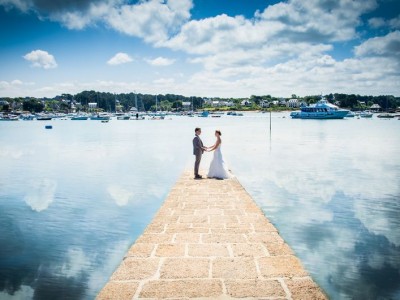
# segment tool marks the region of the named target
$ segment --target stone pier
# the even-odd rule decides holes
[[[195,180],[188,171],[177,182],[151,223],[132,246],[108,282],[98,295],[97,299],[132,299],[136,298],[171,299],[205,298],[216,299],[247,298],[255,299],[328,299],[311,278],[295,255],[237,179],[220,180],[210,179]]]

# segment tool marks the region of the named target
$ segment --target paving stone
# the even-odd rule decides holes
[[[225,285],[227,290],[227,294],[232,297],[239,298],[255,297],[259,298],[276,297],[285,297],[286,294],[280,283],[276,280],[263,280],[255,279],[253,280],[226,280]]]
[[[159,262],[159,258],[148,258],[144,259],[140,258],[127,257],[122,263],[119,267],[114,273],[111,278],[111,280],[138,280],[148,278],[154,275],[158,268]]]
[[[263,232],[277,232],[277,230],[274,226],[274,225],[266,221],[267,222],[260,221],[256,221],[258,222],[253,222],[254,231],[258,233]]]
[[[179,223],[208,223],[208,216],[190,216],[184,215],[179,217]]]
[[[183,257],[185,254],[185,249],[186,245],[184,244],[175,244],[177,243],[171,244],[172,243],[168,244],[159,244],[156,251],[155,256],[160,257]]]
[[[173,235],[171,234],[144,234],[139,237],[139,239],[135,242],[140,243],[165,243],[172,242]]]
[[[176,233],[174,242],[179,243],[198,243],[200,240],[200,234],[198,233]]]
[[[110,282],[106,284],[106,285],[101,291],[97,297],[96,299],[99,300],[128,300],[132,299],[135,294],[139,284],[138,282]]]
[[[199,209],[195,210],[194,214],[200,216],[218,215],[220,216],[223,215],[224,211],[223,209],[217,208],[207,208],[205,209]]]
[[[150,257],[154,249],[156,244],[146,243],[135,243],[135,244],[131,246],[131,247],[126,255],[128,258],[129,256],[136,257]]]
[[[258,277],[256,268],[255,263],[253,258],[217,258],[213,261],[212,270],[212,278],[243,279],[254,279]]]
[[[290,255],[291,256],[277,256],[263,257],[258,259],[258,262],[261,274],[266,277],[286,277],[299,276],[303,276],[308,275],[303,268],[299,259],[294,256]]]
[[[313,281],[308,277],[304,278],[285,279],[285,283],[291,292],[293,300],[311,299],[318,300],[327,299],[327,297]]]
[[[209,271],[210,263],[209,259],[197,258],[167,258],[161,268],[160,274],[160,278],[165,279],[172,279],[195,278],[209,278]]]
[[[243,257],[243,256],[248,257],[259,257],[266,256],[269,254],[268,253],[262,244],[261,244],[260,244],[240,243],[242,244],[233,244],[231,245],[233,252],[234,256]]]
[[[189,256],[198,257],[229,257],[229,252],[227,246],[222,244],[212,244],[208,243],[210,244],[189,244],[188,247],[188,254]]]
[[[280,237],[278,233],[274,232],[266,232],[264,233],[253,233],[247,234],[247,239],[248,237],[249,242],[254,243],[263,243],[267,244],[272,243],[279,243],[283,244],[284,242],[282,238]]]
[[[239,223],[236,215],[222,216],[217,216],[213,215],[211,216],[210,217],[210,223]]]
[[[271,256],[288,255],[293,255],[294,253],[286,243],[267,243],[266,246],[268,251]]]
[[[155,281],[151,281],[145,284],[142,289],[140,295],[141,298],[155,298],[159,299],[168,298],[189,298],[212,297],[217,297],[222,294],[222,282],[219,280],[179,280],[169,281],[163,280]]]
[[[175,226],[168,226],[166,230],[166,233],[209,233],[210,230],[209,227],[191,227],[190,228],[191,224],[186,223],[183,225],[187,225],[185,227]],[[181,225],[183,224],[178,224]]]
[[[213,234],[203,234],[202,237],[202,242],[205,243],[243,243],[247,242],[245,237],[244,234],[220,234],[217,233]]]

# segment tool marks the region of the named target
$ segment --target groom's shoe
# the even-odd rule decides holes
[[[195,178],[193,179],[202,179],[202,176],[200,175],[195,175]]]

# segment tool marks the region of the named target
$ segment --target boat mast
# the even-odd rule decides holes
[[[139,111],[138,107],[137,96],[136,91],[134,91],[135,99],[135,107],[137,110],[138,113]]]

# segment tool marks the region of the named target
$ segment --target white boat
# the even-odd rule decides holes
[[[359,113],[359,116],[362,118],[371,118],[373,117],[373,113],[368,111],[363,111]]]
[[[78,115],[71,117],[71,120],[87,120],[89,117],[85,115]]]
[[[357,115],[353,112],[351,111],[349,111],[347,115],[344,117],[349,118],[353,118]]]
[[[347,110],[341,109],[337,106],[328,102],[324,97],[319,101],[313,105],[301,107],[301,111],[295,111],[290,114],[291,117],[295,119],[343,119],[350,112]]]
[[[90,120],[108,121],[109,121],[111,117],[108,113],[101,113],[94,115],[90,116]]]
[[[0,117],[0,121],[19,121],[19,117],[16,115],[5,115],[2,117]]]

